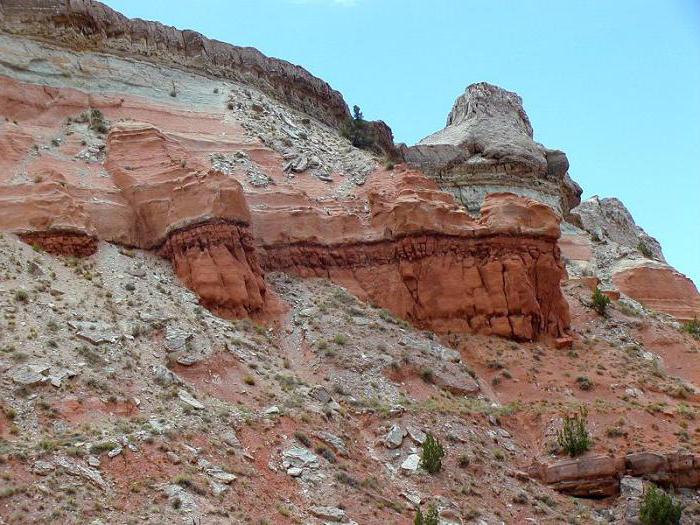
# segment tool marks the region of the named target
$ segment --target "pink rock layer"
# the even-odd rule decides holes
[[[680,320],[685,321],[700,317],[700,294],[692,281],[683,275],[669,267],[638,267],[619,272],[613,275],[613,282],[621,292],[643,304],[647,307],[673,316]]]

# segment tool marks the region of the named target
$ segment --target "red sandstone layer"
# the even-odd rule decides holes
[[[380,181],[369,185],[367,199],[368,211],[349,213],[352,203],[345,209],[322,205],[294,196],[271,193],[255,196],[253,227],[260,246],[263,269],[267,271],[284,271],[307,277],[325,277],[337,282],[359,296],[421,326],[441,332],[471,332],[530,340],[542,335],[563,336],[569,325],[568,307],[559,289],[563,273],[556,242],[559,235],[558,217],[546,206],[511,194],[495,194],[487,197],[480,220],[473,219],[449,195],[438,190],[434,183],[415,173],[406,172],[394,176],[392,186]]]
[[[239,318],[261,311],[264,306],[266,289],[264,280],[252,238],[246,226],[220,222],[211,222],[193,226],[171,233],[165,243],[159,250],[160,255],[171,260],[177,275],[187,286],[198,294],[203,305],[221,316]]]
[[[70,89],[43,88],[1,78],[3,87],[0,108],[18,122],[0,123],[0,168],[0,229],[39,239],[54,253],[90,254],[97,239],[143,249],[155,249],[171,260],[181,280],[202,298],[202,304],[227,317],[264,312],[266,296],[262,268],[331,278],[359,295],[419,325],[442,331],[469,331],[531,340],[541,335],[562,336],[569,324],[568,309],[558,286],[562,273],[556,242],[559,236],[558,217],[546,206],[508,193],[489,196],[478,221],[422,174],[400,168],[372,173],[364,186],[352,186],[342,199],[334,196],[339,186],[304,176],[289,179],[282,169],[284,159],[259,142],[252,142],[239,127],[214,114],[197,114],[128,97],[93,96]],[[111,127],[98,158],[75,162],[85,149],[83,130],[64,123],[92,107],[101,108]],[[227,174],[211,168],[210,155],[242,150],[274,180],[269,187],[242,189],[248,176],[244,167],[232,166]],[[61,236],[64,231],[83,233],[85,246],[74,247]],[[33,148],[58,135],[63,137],[58,145]]]
[[[678,488],[700,488],[700,456],[687,452],[676,452],[665,454],[649,453],[641,452],[616,457],[610,456],[591,456],[574,459],[566,459],[550,464],[534,464],[530,474],[559,491],[573,496],[586,497],[604,497],[616,495],[619,491],[620,478],[625,475],[644,478],[662,485]]]
[[[62,231],[39,231],[28,233],[20,234],[20,238],[25,242],[42,250],[54,255],[67,255],[77,257],[85,257],[93,255],[97,250],[98,241],[93,237],[80,233]]]
[[[283,271],[306,277],[326,277],[342,285],[359,297],[380,306],[417,325],[441,332],[468,332],[530,340],[544,333],[556,337],[563,335],[569,324],[568,309],[561,297],[559,286],[562,273],[557,260],[558,250],[551,242],[534,239],[499,237],[478,239],[424,235],[374,243],[328,246],[299,243],[287,246],[267,247],[262,258],[265,271]]]

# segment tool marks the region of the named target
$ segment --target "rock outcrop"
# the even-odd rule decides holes
[[[394,189],[368,189],[369,215],[365,222],[359,215],[325,211],[302,200],[295,201],[268,196],[261,210],[253,213],[254,231],[261,244],[263,267],[269,271],[284,271],[307,277],[326,277],[344,286],[357,295],[417,324],[442,332],[470,332],[529,340],[543,334],[560,337],[569,325],[568,308],[559,289],[562,272],[556,240],[559,236],[558,217],[546,206],[512,194],[494,194],[486,198],[480,220],[474,220],[451,198],[422,176],[409,173],[397,176]]]
[[[637,250],[642,246],[649,250],[648,255],[654,259],[665,262],[660,243],[636,224],[631,214],[620,200],[616,198],[601,198],[594,196],[582,202],[572,211],[572,215],[577,223],[585,230],[598,239],[611,241],[620,245]]]
[[[478,212],[486,195],[497,191],[512,191],[547,204],[565,216],[580,200],[581,188],[568,177],[569,162],[562,151],[548,149],[533,141],[533,130],[519,95],[484,82],[468,86],[464,94],[458,97],[448,117],[446,128],[423,139],[417,145],[401,150],[407,162],[420,168],[437,180],[443,188],[451,192],[472,212]]]
[[[669,265],[665,260],[659,242],[636,224],[630,213],[621,201],[615,198],[600,198],[595,196],[583,202],[571,212],[572,218],[583,230],[567,224],[567,234],[562,237],[562,250],[568,259],[567,266],[572,276],[592,274],[600,278],[605,288],[615,289],[648,308],[665,313],[685,322],[700,316],[700,294],[692,281]]]
[[[478,220],[471,218],[460,204],[423,175],[403,168],[380,170],[356,151],[349,152],[347,160],[333,161],[341,153],[323,151],[316,143],[324,137],[318,124],[296,122],[279,107],[262,98],[250,106],[259,118],[248,118],[244,110],[230,112],[231,99],[248,105],[246,91],[234,86],[218,108],[209,101],[197,112],[180,96],[163,99],[158,86],[133,96],[117,79],[135,69],[141,79],[158,73],[126,61],[109,61],[108,83],[126,91],[124,95],[85,93],[81,73],[58,51],[27,43],[38,53],[47,53],[77,73],[46,79],[60,86],[44,87],[42,73],[28,65],[19,68],[30,82],[3,77],[0,107],[12,118],[0,126],[0,146],[8,153],[0,162],[0,226],[53,253],[91,255],[100,241],[154,251],[171,260],[178,277],[200,296],[202,304],[227,318],[263,313],[267,298],[264,270],[331,278],[359,296],[417,324],[441,332],[470,332],[530,340],[543,336],[560,337],[569,329],[568,307],[558,287],[563,274],[557,245],[559,218],[546,206],[510,193],[487,197]],[[362,166],[361,174],[288,168],[294,139],[304,146],[307,165],[315,155],[318,166]],[[287,137],[262,141],[254,121],[279,118]],[[214,96],[209,79],[188,78],[188,95],[194,99]],[[13,52],[13,37],[4,37],[8,63],[25,60]],[[391,142],[390,130],[383,127],[386,145]]]
[[[171,233],[159,251],[161,255],[171,260],[177,275],[188,287],[197,292],[203,305],[222,317],[235,318],[246,317],[261,311],[265,305],[266,287],[252,238],[246,226],[217,221],[192,226]]]
[[[695,285],[691,280],[668,265],[653,265],[648,263],[640,266],[619,266],[612,277],[612,281],[619,291],[651,309],[668,314],[682,321],[688,321],[700,318],[700,294]]]
[[[667,487],[684,488],[700,488],[700,455],[680,451],[666,454],[645,452],[633,453],[618,457],[599,455],[563,460],[549,464],[535,463],[529,473],[559,491],[576,497],[602,497],[613,496],[619,493],[620,481],[623,476],[632,476],[646,479]]]
[[[351,115],[341,94],[301,67],[279,59],[268,57],[253,47],[240,47],[207,38],[196,31],[178,29],[155,22],[128,18],[96,0],[0,0],[0,30],[12,34],[38,38],[79,51],[89,50],[124,55],[171,66],[188,68],[218,78],[227,78],[248,84],[333,127],[338,127]]]

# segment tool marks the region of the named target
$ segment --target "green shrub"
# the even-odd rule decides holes
[[[557,441],[560,447],[568,454],[572,457],[578,456],[590,449],[592,443],[587,428],[587,410],[582,406],[578,413],[572,416],[564,415],[562,429],[558,432]]]
[[[365,120],[359,106],[355,105],[353,108],[353,117],[347,120],[341,128],[341,135],[349,140],[353,146],[363,149],[372,149],[376,147],[376,135],[370,123]]]
[[[590,378],[586,376],[581,376],[577,377],[576,381],[580,389],[585,391],[589,391],[593,389],[594,385]]]
[[[682,512],[682,505],[664,491],[654,486],[645,491],[640,510],[640,520],[643,525],[676,525],[680,523]]]
[[[593,292],[592,299],[593,307],[599,315],[605,315],[606,309],[610,302],[610,298],[603,294],[597,286]]]
[[[27,302],[28,298],[28,295],[26,291],[22,290],[16,290],[14,295],[15,301],[22,302]]]
[[[439,525],[439,518],[437,509],[434,505],[430,505],[425,515],[423,515],[419,507],[417,510],[416,515],[414,521],[414,525]]]
[[[644,242],[640,240],[637,246],[637,248],[642,255],[647,258],[652,258],[653,254],[651,250]]]
[[[700,321],[696,318],[683,324],[682,330],[686,332],[695,337],[700,337]]]
[[[98,133],[107,133],[108,127],[102,112],[98,109],[91,109],[87,117],[88,124],[88,128]]]
[[[445,455],[444,449],[438,439],[433,436],[432,434],[428,433],[422,446],[422,451],[420,465],[431,474],[434,474],[440,471],[442,466],[442,459]]]

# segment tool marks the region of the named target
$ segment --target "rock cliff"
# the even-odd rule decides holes
[[[600,198],[595,195],[572,210],[571,215],[578,227],[572,224],[564,226],[565,233],[562,238],[562,250],[567,259],[568,270],[571,276],[594,275],[600,280],[604,288],[614,290],[652,310],[668,314],[682,321],[688,321],[700,316],[700,294],[692,281],[669,265],[664,258],[660,243],[636,224],[630,213],[621,201],[615,198]]]
[[[91,0],[1,0],[0,5],[0,29],[8,33],[36,38],[71,48],[77,51],[91,50],[132,57],[174,67],[184,67],[218,78],[225,78],[251,85],[303,112],[313,116],[332,127],[339,127],[350,114],[341,94],[301,67],[279,59],[267,57],[254,48],[236,46],[210,39],[194,31],[176,29],[159,23],[137,19],[132,20],[99,2]]]
[[[381,121],[356,128],[377,142],[370,150],[358,149],[338,131],[348,112],[339,94],[297,66],[156,23],[128,19],[95,1],[0,0],[0,372],[0,523],[259,523],[414,523],[418,509],[438,515],[440,523],[599,523],[637,519],[645,483],[678,486],[686,523],[697,523],[700,511],[700,389],[700,339],[676,320],[691,319],[700,308],[696,287],[665,262],[659,244],[638,226],[619,200],[594,198],[579,204],[581,189],[569,179],[566,154],[537,144],[519,96],[486,83],[474,84],[458,99],[444,129],[414,146],[395,149],[390,128]],[[572,460],[560,435],[570,412],[581,416],[590,450]],[[441,442],[440,471],[430,475],[420,460],[428,432]],[[590,304],[594,285],[613,298],[603,315]]]
[[[487,197],[478,221],[469,216],[458,202],[419,172],[404,169],[382,170],[369,154],[353,148],[329,128],[328,110],[317,99],[316,112],[247,78],[215,69],[217,57],[190,63],[194,48],[176,43],[186,35],[156,24],[127,20],[107,8],[92,3],[19,5],[5,2],[3,29],[12,35],[0,35],[4,57],[0,106],[8,117],[0,130],[0,145],[6,153],[2,161],[0,227],[51,253],[85,256],[94,253],[100,241],[157,252],[171,261],[177,274],[212,311],[231,318],[265,313],[267,298],[264,271],[330,278],[362,297],[416,324],[440,332],[470,332],[528,340],[543,336],[566,336],[569,324],[568,307],[558,287],[563,275],[557,244],[560,220],[548,207],[509,193]],[[121,45],[148,55],[143,62],[121,59]],[[315,85],[307,74],[283,80],[293,96],[298,82]],[[172,73],[152,63],[187,66],[189,73]],[[384,149],[391,147],[391,132],[384,124],[381,135]],[[41,68],[20,49],[49,59]],[[50,36],[58,47],[43,42]]]

